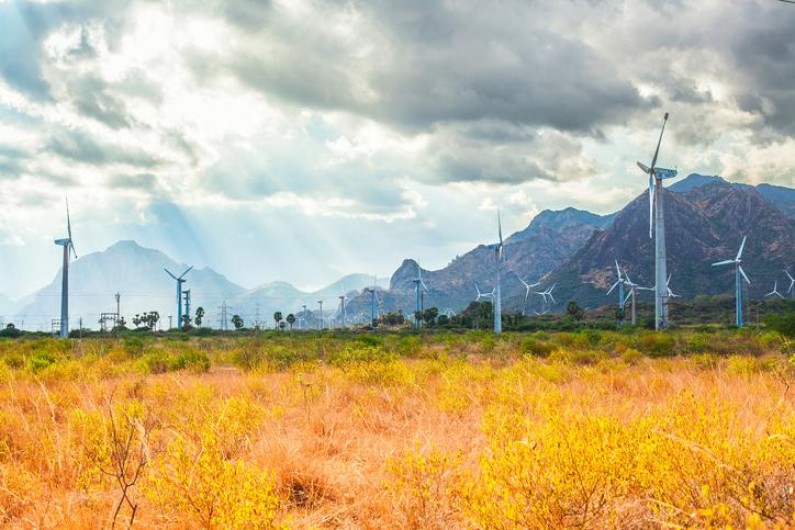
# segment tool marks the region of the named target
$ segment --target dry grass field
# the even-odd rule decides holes
[[[795,526],[795,374],[793,345],[777,334],[680,332],[675,334],[589,332],[506,336],[496,339],[489,335],[294,337],[283,334],[258,337],[190,339],[140,338],[70,341],[44,339],[0,341],[0,526],[12,528],[311,528],[787,528]]]

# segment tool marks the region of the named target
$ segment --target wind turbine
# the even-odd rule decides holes
[[[411,281],[415,284],[416,298],[415,323],[417,327],[421,326],[422,317],[421,312],[421,291],[424,289],[427,293],[428,289],[427,286],[424,282],[421,277],[421,269],[420,265],[418,261],[416,261],[417,269],[417,277]]]
[[[554,298],[551,293],[557,284],[553,284],[551,287],[543,291],[536,291],[535,294],[541,295],[543,302],[542,314],[546,314],[549,310],[551,308],[551,304],[548,303],[547,298],[551,299],[554,304],[555,302]]]
[[[182,322],[183,318],[182,313],[182,284],[186,282],[184,278],[187,273],[192,270],[193,266],[189,266],[180,276],[176,276],[167,269],[164,268],[165,272],[172,278],[176,281],[176,288],[178,309],[177,316],[177,328],[181,333],[182,327]]]
[[[637,324],[636,311],[636,290],[642,290],[655,291],[655,288],[651,287],[643,287],[633,282],[626,271],[623,271],[626,286],[629,286],[629,292],[623,302],[623,306],[625,306],[627,301],[631,299],[631,323],[633,326]]]
[[[371,287],[365,288],[365,292],[368,292],[370,295],[371,308],[371,312],[370,325],[374,327],[376,322],[375,315],[375,303],[376,291],[375,286]]]
[[[478,287],[476,283],[475,286],[477,295],[476,300],[480,300],[482,298],[490,298],[494,301],[495,292],[494,288],[491,292],[481,292]]]
[[[623,323],[624,317],[624,308],[626,300],[624,296],[624,288],[625,280],[623,276],[622,277],[622,272],[618,264],[617,260],[615,260],[616,269],[617,273],[617,280],[609,289],[606,294],[608,295],[618,286],[618,300],[620,315],[619,321]]]
[[[63,247],[62,282],[61,305],[60,337],[67,338],[69,329],[68,324],[69,319],[68,312],[68,284],[70,255],[73,254],[75,259],[78,257],[75,250],[72,238],[68,202],[68,198],[66,201],[67,223],[67,237],[54,240],[55,244]]]
[[[531,288],[538,286],[541,282],[536,282],[532,284],[529,284],[522,279],[518,274],[514,272],[514,274],[525,287],[526,289],[526,293],[524,301],[523,310],[522,315],[525,316],[526,312],[527,301],[530,293]]]
[[[674,294],[669,285],[671,280],[672,274],[669,274],[667,279],[666,282],[666,292],[668,297],[671,298],[675,298],[680,296],[681,295]]]
[[[668,296],[663,284],[666,274],[666,259],[665,236],[663,204],[662,180],[674,177],[678,174],[676,170],[661,168],[656,167],[657,160],[661,142],[669,114],[665,112],[663,124],[650,167],[638,161],[637,166],[645,173],[649,175],[649,203],[650,239],[654,229],[655,249],[655,330],[668,327]]]
[[[787,294],[791,294],[791,296],[795,297],[795,278],[793,278],[787,270],[784,270],[785,274],[786,274],[790,281],[790,284],[786,292]]]
[[[337,297],[340,299],[340,308],[339,313],[342,319],[341,323],[341,327],[345,329],[347,318],[345,301],[346,297],[345,295],[341,295]]]
[[[766,298],[770,296],[775,295],[782,299],[783,301],[784,297],[782,294],[777,291],[777,281],[775,281],[774,284],[774,288],[771,292],[764,295],[765,299]]]
[[[736,287],[736,323],[737,327],[742,327],[743,323],[742,300],[742,278],[750,285],[750,281],[740,265],[742,253],[746,242],[747,236],[744,236],[739,250],[735,258],[713,263],[712,266],[719,266],[732,264],[735,265]]]
[[[504,260],[504,248],[501,227],[501,221],[499,209],[497,210],[499,243],[493,247],[495,252],[495,273],[494,318],[494,332],[498,334],[502,333],[501,310],[501,267]]]

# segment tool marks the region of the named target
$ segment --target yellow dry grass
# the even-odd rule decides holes
[[[0,525],[12,528],[95,528],[132,526],[139,528],[741,528],[787,528],[795,525],[795,396],[788,389],[794,379],[788,359],[779,350],[759,357],[707,355],[659,359],[614,355],[578,363],[576,347],[545,359],[521,356],[505,344],[499,356],[432,344],[431,355],[298,363],[276,372],[262,367],[247,372],[216,361],[207,372],[186,370],[147,374],[120,355],[110,364],[106,355],[60,361],[41,371],[13,363],[0,368]]]

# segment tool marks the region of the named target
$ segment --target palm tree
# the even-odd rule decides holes
[[[275,321],[275,328],[279,329],[279,325],[283,318],[282,312],[280,311],[276,311],[273,315],[273,317]]]
[[[296,319],[295,315],[291,313],[287,315],[286,320],[289,326],[290,331],[292,331],[293,324],[295,323]]]
[[[236,314],[232,316],[231,320],[236,330],[240,330],[243,326],[244,324],[243,319],[238,315]]]

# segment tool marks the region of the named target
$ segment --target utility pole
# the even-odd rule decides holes
[[[169,322],[169,330],[172,329],[172,315],[170,315],[168,316]]]
[[[319,301],[318,301],[320,308],[320,325],[319,329],[322,330],[323,330],[323,324],[324,326],[323,319],[323,301],[321,300]]]
[[[256,303],[255,316],[255,329],[260,329],[260,303],[258,302]]]
[[[229,308],[226,303],[224,299],[220,308],[220,319],[219,326],[221,330],[226,331],[228,330],[228,326],[227,313]]]

